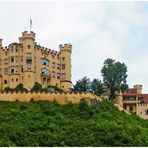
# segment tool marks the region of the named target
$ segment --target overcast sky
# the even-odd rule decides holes
[[[33,26],[32,30],[36,33],[36,41],[41,45],[55,50],[59,50],[58,45],[62,43],[70,43],[73,45],[72,58],[72,78],[73,84],[77,80],[85,76],[89,77],[90,79],[97,78],[102,79],[100,71],[106,58],[112,58],[118,61],[123,62],[128,66],[128,77],[127,82],[131,88],[136,83],[142,84],[144,93],[148,93],[148,22],[148,2],[102,2],[98,1],[64,2],[39,1],[29,2],[31,1],[21,2],[16,1],[10,2],[4,2],[0,1],[0,36],[3,40],[3,45],[6,46],[13,42],[18,42],[18,37],[20,37],[22,32],[29,29],[29,18],[32,17]]]

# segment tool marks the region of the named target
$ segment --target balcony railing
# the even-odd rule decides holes
[[[28,61],[32,61],[32,57],[31,56],[27,56],[26,59]]]
[[[123,103],[131,104],[135,104],[139,102],[140,101],[132,100],[123,100]]]
[[[43,77],[50,78],[50,74],[41,73],[42,78]]]

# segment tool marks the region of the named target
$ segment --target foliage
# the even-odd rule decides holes
[[[103,93],[103,85],[99,79],[93,79],[93,81],[91,83],[90,88],[93,93],[99,96]]]
[[[31,91],[35,91],[38,92],[42,91],[42,85],[40,83],[36,82],[35,83],[32,89],[31,90]]]
[[[119,92],[121,89],[121,85],[126,83],[127,73],[126,75],[127,71],[127,67],[124,63],[116,62],[114,61],[116,60],[110,59],[106,59],[104,62],[104,64],[101,71],[103,78],[104,83],[109,87],[110,93],[110,98],[111,100],[115,98],[115,94],[117,90]]]
[[[98,102],[95,106],[91,106],[86,103],[84,99],[78,104],[73,105],[71,103],[64,106],[60,106],[55,102],[53,103],[44,101],[34,102],[0,102],[0,146],[2,147],[6,146],[17,147],[23,146],[28,147],[28,146],[39,147],[44,146],[53,147],[51,146],[57,147],[61,146],[66,147],[76,147],[74,146],[81,147],[92,146],[96,147],[103,146],[124,146],[128,147],[135,146],[148,146],[148,121],[139,118],[133,115],[129,115],[116,109],[110,101],[106,101]]]
[[[84,77],[81,79],[75,82],[77,83],[74,85],[74,91],[82,92],[86,92],[90,91],[90,79],[85,76],[86,77]]]
[[[24,84],[19,83],[21,84],[18,84],[14,90],[17,91],[22,91],[20,92],[26,91],[28,90],[24,88],[23,85]]]
[[[8,87],[4,88],[4,92],[15,91],[20,91],[21,92],[26,91],[28,90],[24,88],[22,83],[18,84],[15,88],[10,88]]]
[[[100,95],[103,93],[103,85],[99,79],[93,79],[93,81],[89,81],[91,80],[85,76],[86,77],[81,78],[83,79],[78,80],[74,86],[74,87],[73,91],[84,92],[91,92],[99,96]]]
[[[122,92],[126,91],[129,87],[128,84],[124,83],[120,85],[122,86],[120,87]]]

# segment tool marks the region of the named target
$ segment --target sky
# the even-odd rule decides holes
[[[76,81],[86,76],[92,80],[95,78],[102,80],[101,71],[102,66],[105,59],[111,58],[126,64],[128,69],[127,75],[128,74],[127,82],[131,88],[135,84],[143,84],[143,93],[148,93],[148,18],[148,1],[129,1],[110,1],[61,1],[0,1],[0,36],[3,40],[3,46],[7,46],[13,42],[18,42],[18,39],[23,31],[29,31],[29,19],[32,18],[32,29],[36,34],[36,42],[41,45],[48,48],[59,51],[59,44],[64,43],[69,43],[73,45],[72,54],[72,81],[75,85]]]

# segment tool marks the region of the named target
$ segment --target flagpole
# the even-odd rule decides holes
[[[32,21],[30,16],[30,33],[32,29]]]

